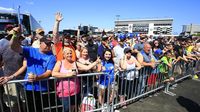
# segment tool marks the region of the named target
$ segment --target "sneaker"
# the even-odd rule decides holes
[[[128,107],[125,105],[121,108],[126,109]]]
[[[103,103],[102,108],[103,108],[101,112],[107,112],[107,108],[105,107],[108,105],[104,104]]]
[[[198,77],[199,76],[195,75],[194,74],[193,79],[198,79]]]
[[[174,90],[175,89],[172,85],[170,88],[170,89]]]
[[[104,109],[100,112],[108,112],[106,111],[108,110]]]
[[[178,84],[175,84],[171,86],[176,87],[177,87]]]
[[[120,110],[116,110],[113,112],[120,112]]]
[[[144,99],[142,97],[140,100],[139,98],[139,102],[144,102]]]

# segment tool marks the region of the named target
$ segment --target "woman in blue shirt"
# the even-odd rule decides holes
[[[99,86],[99,97],[98,99],[100,104],[103,105],[104,101],[105,92],[106,88],[111,87],[113,86],[111,86],[114,81],[114,63],[111,50],[109,49],[105,49],[103,53],[103,58],[101,64],[102,65],[98,65],[98,71],[104,72],[105,74],[99,76],[98,82]],[[110,103],[112,100],[113,92],[111,91],[110,90],[111,96],[109,97],[110,99]]]

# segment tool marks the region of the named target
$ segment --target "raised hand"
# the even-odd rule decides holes
[[[57,12],[55,16],[56,21],[60,22],[61,21],[63,20],[62,14],[59,12]]]
[[[17,36],[18,38],[21,34],[21,27],[19,25],[18,27],[14,27],[10,32],[10,34],[13,34]]]
[[[13,30],[14,31],[18,33],[19,31],[20,33],[21,28],[20,24],[18,27],[14,27]]]

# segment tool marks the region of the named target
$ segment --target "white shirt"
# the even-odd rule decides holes
[[[120,58],[121,59],[122,59],[124,55],[124,47],[123,49],[120,45],[116,45],[113,49],[115,57],[114,56],[114,60],[115,64],[119,65]]]

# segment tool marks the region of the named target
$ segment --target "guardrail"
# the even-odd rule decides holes
[[[76,76],[68,78],[60,79],[55,78],[51,77],[47,79],[35,82],[28,82],[28,80],[16,80],[10,81],[4,85],[5,92],[4,97],[4,101],[0,101],[0,111],[5,112],[5,103],[10,112],[63,112],[63,111],[67,112],[76,111],[74,112],[93,111],[109,111],[113,112],[114,109],[122,107],[128,104],[138,100],[150,94],[157,92],[165,87],[164,93],[171,95],[177,95],[169,91],[169,86],[174,84],[183,79],[190,77],[196,73],[195,69],[198,69],[199,61],[185,62],[179,61],[172,67],[171,71],[169,70],[166,74],[159,72],[159,66],[153,69],[149,67],[144,67],[139,70],[134,69],[123,71],[117,71],[115,74],[115,81],[111,84],[109,74],[102,73],[98,73],[80,74]],[[32,90],[28,90],[26,87],[27,83],[32,85]],[[41,90],[45,83],[47,87],[47,90]],[[103,77],[104,81],[99,82],[99,77]],[[39,86],[39,91],[36,90],[36,82]],[[169,80],[172,76],[175,80]]]

